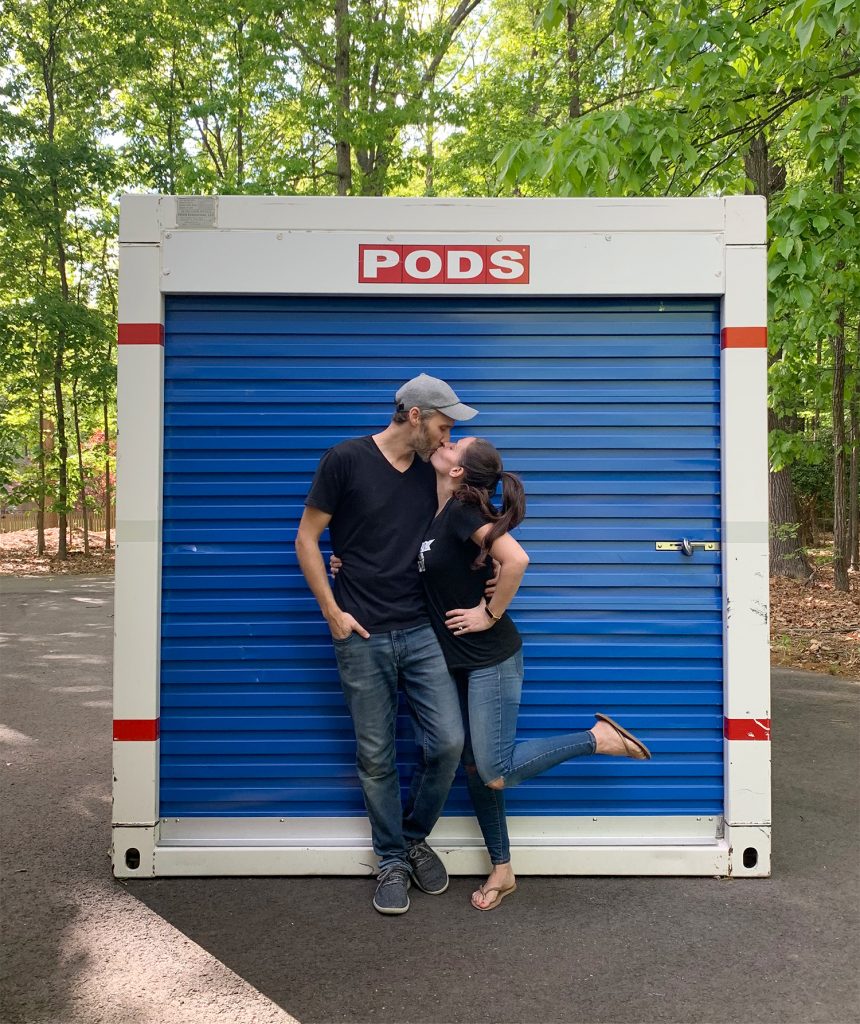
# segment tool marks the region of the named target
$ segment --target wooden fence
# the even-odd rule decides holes
[[[0,513],[0,533],[8,533],[25,530],[36,529],[37,523],[37,510],[25,510],[12,513]],[[90,512],[88,518],[90,532],[105,532],[105,519],[103,511],[99,510]],[[73,530],[83,530],[83,517],[80,512],[76,511],[69,516]],[[115,510],[111,509],[111,528],[112,536],[115,526]]]

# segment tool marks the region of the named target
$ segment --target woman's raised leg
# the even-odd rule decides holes
[[[564,734],[516,743],[516,731],[523,677],[522,651],[501,663],[491,667],[473,670],[469,675],[469,724],[472,748],[479,774],[487,787],[496,790],[515,785],[565,761],[596,752],[597,740],[592,730]]]

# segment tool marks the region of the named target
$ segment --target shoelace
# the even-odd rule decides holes
[[[408,854],[410,859],[419,865],[432,859],[433,855],[429,848],[422,842],[411,847]]]
[[[399,865],[394,865],[384,870],[378,877],[379,884],[383,886],[398,881],[404,882],[408,880],[408,873],[407,869]]]

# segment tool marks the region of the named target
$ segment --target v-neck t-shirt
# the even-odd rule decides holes
[[[521,636],[507,612],[488,630],[458,636],[446,627],[446,612],[459,608],[471,608],[483,602],[486,582],[493,575],[492,560],[488,557],[484,567],[476,569],[472,566],[481,549],[470,538],[486,522],[478,508],[452,497],[427,528],[419,555],[419,568],[424,585],[429,615],[450,671],[460,671],[492,666],[506,660],[522,648]]]
[[[339,607],[353,617],[372,634],[426,624],[428,619],[417,562],[420,540],[436,509],[435,472],[415,454],[409,468],[401,472],[389,462],[370,435],[344,441],[325,452],[320,462],[305,504],[332,515],[329,530],[333,551],[344,563],[333,583],[333,593]]]

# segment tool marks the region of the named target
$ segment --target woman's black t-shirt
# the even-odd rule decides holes
[[[426,531],[419,555],[419,568],[424,585],[429,616],[450,670],[466,670],[496,665],[515,654],[523,646],[519,632],[507,612],[489,630],[457,636],[445,626],[446,612],[458,608],[469,608],[483,602],[486,582],[492,575],[492,562],[489,556],[485,565],[478,569],[471,568],[480,550],[470,536],[486,522],[478,509],[452,498],[434,519]]]

